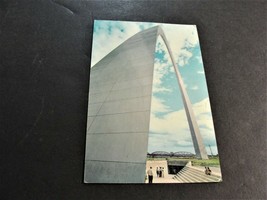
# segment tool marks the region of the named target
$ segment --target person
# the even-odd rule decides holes
[[[164,177],[164,167],[163,166],[161,172],[163,179]]]
[[[160,166],[159,171],[159,177],[162,177],[162,170]]]
[[[159,170],[158,166],[156,170],[157,176],[158,178],[159,176]]]
[[[206,165],[205,168],[205,174],[208,175],[208,171]]]
[[[209,167],[205,167],[205,174],[207,175],[211,175],[211,171]]]
[[[152,184],[153,180],[153,176],[152,167],[150,167],[150,168],[147,172],[148,178],[149,180],[149,184]]]
[[[211,175],[211,171],[209,167],[207,167],[208,173],[208,175]]]

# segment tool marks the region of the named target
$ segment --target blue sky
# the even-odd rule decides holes
[[[209,100],[200,48],[196,26],[192,25],[178,25],[151,23],[111,21],[98,21],[94,21],[93,49],[91,67],[95,64],[111,51],[123,42],[136,33],[143,30],[157,25],[161,25],[164,31],[171,48],[173,52],[176,64],[180,72],[188,94],[191,101],[196,118],[200,128],[200,131],[206,146],[211,145],[213,154],[217,154],[217,148]],[[195,153],[185,113],[184,108],[173,67],[165,46],[160,36],[157,42],[155,53],[155,67],[153,85],[153,90],[151,110],[149,142],[148,147],[148,152],[159,151],[170,151],[168,152],[185,151]],[[206,148],[208,153],[210,153],[209,148]]]

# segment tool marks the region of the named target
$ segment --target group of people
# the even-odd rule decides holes
[[[157,167],[156,171],[157,177],[165,178],[164,177],[164,167]],[[154,182],[153,181],[153,174],[152,167],[150,167],[150,168],[147,172],[149,184],[150,183]]]
[[[157,175],[157,177],[161,177],[164,178],[164,167],[157,167],[156,171]]]
[[[207,175],[211,175],[212,172],[209,167],[205,167],[205,174]]]

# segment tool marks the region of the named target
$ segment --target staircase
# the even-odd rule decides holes
[[[191,166],[191,163],[188,163],[184,168],[172,178],[180,183],[190,183],[209,182],[220,182],[222,181],[221,176],[217,173],[213,173],[210,175],[206,175],[204,169],[202,170],[198,168]]]

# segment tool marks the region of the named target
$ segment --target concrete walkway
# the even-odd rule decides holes
[[[153,183],[177,183],[179,182],[175,179],[172,178],[176,175],[174,175],[168,174],[168,170],[167,161],[165,160],[162,160],[158,161],[147,161],[146,168],[146,172],[151,167],[152,167],[153,175]],[[157,167],[163,167],[164,169],[163,177],[157,177],[157,175],[156,171]],[[148,183],[148,179],[144,182],[147,183]]]

